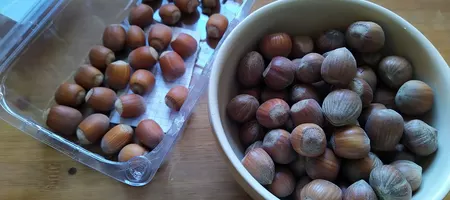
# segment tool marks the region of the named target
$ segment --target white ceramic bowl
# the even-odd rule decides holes
[[[433,110],[427,121],[439,131],[439,148],[436,154],[424,170],[423,182],[419,191],[415,193],[413,199],[420,200],[434,200],[443,199],[450,188],[450,144],[450,125],[448,118],[450,111],[450,76],[448,66],[440,54],[427,38],[423,35],[413,26],[396,14],[380,6],[366,1],[354,0],[326,1],[308,0],[285,0],[272,3],[256,11],[246,18],[228,37],[218,53],[211,76],[209,87],[209,104],[210,118],[216,138],[234,176],[242,187],[255,199],[277,199],[255,180],[247,171],[240,162],[244,155],[244,150],[239,141],[237,127],[226,115],[226,106],[230,99],[237,94],[237,82],[235,76],[236,66],[244,54],[256,48],[259,40],[266,34],[273,32],[287,32],[294,35],[306,34],[313,35],[325,29],[346,27],[353,22],[359,20],[368,20],[377,22],[383,27],[386,35],[386,44],[394,54],[406,57],[414,66],[415,78],[426,82],[435,90],[435,101]]]

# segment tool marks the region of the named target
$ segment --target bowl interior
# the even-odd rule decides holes
[[[367,20],[376,22],[382,26],[386,35],[386,44],[390,54],[402,56],[408,59],[414,67],[414,78],[427,82],[435,91],[435,100],[433,111],[428,114],[425,120],[439,130],[439,150],[425,165],[422,187],[414,194],[414,199],[442,199],[449,190],[450,177],[450,146],[444,143],[450,140],[450,123],[446,122],[446,114],[450,112],[450,95],[449,91],[450,79],[448,66],[440,54],[422,34],[405,20],[386,9],[369,2],[348,0],[342,1],[307,1],[287,0],[276,2],[260,9],[245,19],[229,36],[219,51],[211,77],[209,92],[211,122],[220,145],[238,175],[246,181],[248,185],[259,193],[256,197],[273,198],[268,192],[253,179],[240,163],[244,150],[239,141],[237,127],[234,122],[230,121],[226,114],[226,106],[230,99],[237,95],[238,87],[235,75],[238,62],[249,51],[256,50],[259,40],[266,34],[276,32],[286,32],[292,35],[309,35],[314,36],[322,31],[333,28],[343,30],[354,21]]]

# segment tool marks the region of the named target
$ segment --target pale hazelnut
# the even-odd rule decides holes
[[[361,100],[363,108],[364,107],[366,107],[370,105],[373,100],[373,93],[372,89],[368,83],[364,80],[359,78],[354,78],[352,82],[349,84],[348,88],[356,93],[357,93]]]
[[[104,76],[101,71],[94,67],[90,65],[81,65],[74,76],[74,81],[79,85],[85,89],[89,90],[91,88],[100,86],[103,82]]]
[[[80,105],[84,102],[85,94],[86,96],[86,91],[80,86],[76,84],[66,83],[62,83],[57,89],[55,93],[55,100],[58,104],[72,107],[76,107]]]
[[[406,147],[414,153],[421,156],[427,156],[433,153],[437,150],[438,146],[437,136],[438,132],[437,130],[426,123],[420,120],[415,119],[408,122],[404,124],[404,128],[403,141]]]
[[[416,80],[412,80],[403,84],[398,91],[395,97],[395,104],[402,113],[409,115],[422,115],[430,111],[433,105],[434,99],[434,93],[432,88],[424,82]]]
[[[410,185],[413,192],[417,190],[420,186],[422,182],[422,167],[411,161],[405,160],[399,160],[389,164],[399,170],[402,175],[403,175]]]
[[[328,94],[328,95],[324,100],[322,106],[322,110],[326,118],[332,125],[337,126],[342,126],[352,124],[356,122],[362,110],[362,103],[360,98],[357,93],[350,90],[344,89],[340,89],[332,92]]]
[[[100,70],[102,70],[106,69],[107,65],[108,65],[115,60],[115,56],[114,52],[106,47],[98,45],[96,45],[89,51],[89,55],[88,55],[91,65],[95,67]]]
[[[367,182],[363,180],[359,180],[351,185],[347,188],[345,194],[344,192],[343,200],[378,200],[378,199],[374,191],[371,187]]]
[[[349,50],[345,48],[338,48],[340,49],[333,50],[323,61],[321,69],[321,73],[323,80],[330,84],[340,87],[346,87],[353,79],[356,75],[357,68],[355,59]]]
[[[264,185],[268,185],[272,183],[275,175],[275,167],[274,163],[269,155],[261,148],[257,148],[248,152],[245,156],[241,161],[243,165],[247,170],[260,184]]]
[[[399,170],[392,166],[388,165],[382,165],[384,166],[374,168],[370,174],[369,182],[371,187],[373,188],[379,199],[412,199],[412,190],[410,185],[406,179]]]

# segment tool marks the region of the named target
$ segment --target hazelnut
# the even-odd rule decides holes
[[[270,131],[265,135],[262,148],[270,155],[272,159],[275,163],[284,164],[288,164],[294,160],[296,156],[296,154],[291,145],[289,138],[290,134],[286,131],[282,129],[275,129]]]
[[[74,76],[74,81],[79,85],[85,89],[91,89],[91,88],[100,86],[103,82],[104,76],[101,71],[94,67],[90,65],[81,65]]]
[[[254,97],[258,100],[260,100],[261,94],[261,89],[258,87],[254,87],[256,88],[242,89],[239,91],[239,94],[246,94],[250,95]]]
[[[222,38],[228,27],[228,19],[223,15],[217,13],[210,16],[207,22],[206,27],[207,36],[210,38],[218,39]]]
[[[184,61],[181,56],[177,53],[172,51],[166,51],[161,54],[160,61],[160,66],[162,73],[163,76],[166,81],[174,81],[183,75],[185,74],[186,68]]]
[[[416,80],[412,80],[403,84],[398,91],[395,97],[395,104],[402,113],[409,115],[422,115],[431,110],[434,100],[434,93],[432,88],[425,83],[421,81]]]
[[[96,45],[89,51],[89,55],[88,55],[91,65],[95,67],[100,70],[102,70],[106,69],[107,65],[108,65],[115,60],[115,55],[113,51],[103,46],[97,45]]]
[[[342,171],[344,175],[349,181],[354,182],[363,179],[367,181],[369,180],[370,173],[373,169],[377,167],[382,167],[383,163],[374,153],[370,152],[369,152],[367,156],[361,159],[350,159],[346,160],[343,162]]]
[[[157,122],[153,120],[149,119],[145,119],[141,121],[140,121],[136,128],[135,133],[136,136],[139,141],[140,142],[144,145],[151,149],[155,149],[158,145],[163,139],[165,135],[164,132]]]
[[[265,58],[269,60],[275,57],[280,56],[287,57],[291,52],[292,47],[292,43],[291,39],[289,35],[285,33],[273,33],[275,34],[271,34],[264,36],[259,45],[259,47],[260,51]]]
[[[260,105],[256,112],[256,118],[259,123],[263,126],[267,128],[275,128],[280,127],[286,123],[289,117],[289,111],[290,109],[288,104],[284,101],[280,99],[271,99],[267,101]],[[252,106],[252,112],[253,110],[253,104]],[[245,110],[241,110],[242,113]]]
[[[189,91],[186,87],[182,86],[175,86],[169,90],[165,97],[165,104],[170,108],[174,110],[179,111],[184,103],[188,96]]]
[[[290,56],[291,57],[296,58],[300,58],[312,52],[314,48],[314,43],[311,37],[307,36],[293,36],[292,38],[291,36],[292,46]]]
[[[238,80],[244,87],[248,88],[257,86],[261,83],[262,79],[262,75],[264,71],[265,67],[264,60],[261,54],[255,51],[254,51],[247,53],[240,61],[237,70],[237,76]]]
[[[128,118],[137,117],[145,113],[146,109],[146,104],[141,96],[134,94],[125,94],[127,95],[120,96],[114,103],[116,111],[118,112],[120,116],[124,118]]]
[[[322,78],[328,83],[340,87],[346,87],[353,79],[356,75],[357,68],[355,59],[349,50],[345,48],[338,48],[340,49],[333,50],[324,60],[322,64],[321,71]]]
[[[289,164],[289,167],[293,173],[297,178],[303,177],[306,173],[305,167],[306,159],[304,156],[298,155],[297,155],[295,160]]]
[[[254,149],[258,148],[262,148],[263,142],[261,141],[257,141],[255,142],[249,146],[247,148],[244,154],[245,155],[249,152],[253,150]]]
[[[218,6],[220,6],[220,4],[219,0],[201,0],[202,6],[204,8],[214,8]]]
[[[115,52],[121,51],[125,46],[126,42],[126,32],[124,28],[119,24],[112,24],[108,26],[104,29],[103,36],[103,45],[108,48]]]
[[[371,53],[361,53],[361,56],[362,64],[365,64],[370,66],[376,68],[383,57],[383,55],[379,52],[375,52]]]
[[[296,181],[291,171],[287,168],[283,167],[278,167],[280,168],[276,168],[274,178],[271,184],[267,186],[268,190],[274,195],[281,198],[286,197],[293,193],[296,185]]]
[[[345,38],[348,46],[351,48],[363,53],[367,53],[376,52],[383,48],[385,41],[385,36],[382,27],[377,24],[373,22],[367,21],[359,21],[350,25],[346,32]]]
[[[435,152],[438,148],[437,137],[438,131],[434,128],[422,121],[417,119],[408,122],[404,124],[404,129],[403,142],[407,148],[417,155],[423,156],[427,156]]]
[[[403,176],[401,172],[394,167],[389,165],[382,165],[384,166],[374,168],[370,174],[369,182],[372,188],[373,188],[379,199],[412,199],[412,190],[410,185],[407,181]]]
[[[123,124],[120,124],[115,126],[106,133],[103,137],[101,141],[101,147],[102,151],[106,154],[112,154],[116,153],[121,150],[124,146],[131,142],[133,134],[133,128],[127,125]]]
[[[348,126],[342,127],[335,130],[330,140],[331,145],[336,155],[342,158],[351,159],[361,159],[367,156],[370,151],[370,141],[364,130],[358,126],[354,125],[350,125]]]
[[[169,27],[163,24],[155,24],[150,27],[150,29],[148,35],[148,41],[149,45],[159,52],[160,52],[167,48],[169,45],[171,41],[172,37],[172,29]]]
[[[152,69],[158,61],[158,54],[156,50],[152,47],[150,46],[142,46],[130,52],[129,56],[128,54],[128,59],[132,68],[136,70],[139,69]]]
[[[297,182],[296,187],[294,193],[294,199],[297,200],[301,200],[301,191],[304,187],[305,186],[312,181],[308,176],[304,176],[300,178]]]
[[[363,109],[359,118],[358,117],[359,124],[360,122],[361,127],[365,127],[365,125],[369,116],[375,111],[378,110],[382,109],[386,109],[386,108],[383,104],[377,103],[371,103],[369,106]]]
[[[322,127],[323,125],[324,119],[321,107],[320,106],[314,99],[306,99],[298,102],[293,105],[292,106],[290,110],[290,115],[294,125],[295,126],[306,123],[313,123],[317,125]]]
[[[374,71],[370,67],[366,66],[362,66],[357,68],[356,78],[359,78],[365,80],[370,86],[372,90],[373,91],[377,89],[377,77]]]
[[[159,14],[163,23],[169,25],[173,25],[177,23],[181,18],[181,12],[179,8],[176,5],[172,4],[164,4],[166,5],[161,6],[159,10]]]
[[[395,99],[396,93],[393,91],[387,88],[377,88],[374,92],[373,103],[379,103],[385,105],[386,108],[392,109],[396,109]]]
[[[370,139],[372,149],[382,151],[387,151],[394,150],[396,145],[398,144],[403,134],[404,124],[402,116],[395,111],[390,109],[381,109],[375,111],[369,116],[365,126],[366,133]]]
[[[322,106],[322,110],[326,118],[332,125],[337,126],[342,126],[352,124],[356,122],[362,110],[362,103],[360,98],[357,93],[350,90],[344,89],[338,89],[328,94],[328,95],[324,100]]]
[[[55,105],[44,112],[44,116],[46,123],[46,124],[52,131],[65,135],[71,135],[75,134],[77,127],[80,123],[82,120],[82,114],[77,110],[73,108],[67,106],[61,105]]]
[[[331,182],[326,180],[318,179],[312,181],[303,187],[303,188],[300,195],[302,200],[307,200],[312,199],[317,200],[321,199],[332,200],[342,200],[342,192],[340,188],[338,186]]]
[[[288,59],[284,57],[274,57],[267,67],[263,72],[262,75],[267,86],[275,90],[280,90],[284,89],[293,83],[294,79],[295,71],[295,67],[293,63]]]
[[[294,104],[302,100],[309,99],[313,99],[318,102],[322,102],[322,100],[319,96],[319,94],[313,86],[306,84],[295,84],[291,89],[290,101]]]
[[[199,0],[174,0],[175,5],[184,13],[190,14],[197,10],[197,8],[199,5]]]
[[[303,156],[310,157],[314,157],[319,156],[325,152],[326,146],[326,136],[322,128],[315,124],[310,123],[306,123],[298,126],[293,130],[290,136],[290,141],[294,150],[299,154]]]
[[[359,78],[354,78],[352,82],[349,84],[348,88],[356,93],[357,93],[361,100],[363,108],[364,107],[366,107],[370,105],[373,99],[373,93],[372,89],[368,83],[364,80]]]
[[[305,168],[307,173],[310,178],[315,179],[323,179],[331,181],[337,180],[336,179],[340,169],[340,158],[336,157],[332,150],[326,148],[324,153],[316,157],[307,157],[306,159],[306,163]]]
[[[146,44],[145,34],[144,32],[140,27],[135,25],[131,25],[127,33],[126,42],[127,46],[131,49],[135,49],[139,47],[147,45]]]
[[[185,59],[194,54],[195,53],[196,53],[198,46],[197,42],[191,35],[183,33],[180,33],[170,44],[173,50],[178,53],[181,57]]]
[[[230,118],[235,121],[241,123],[246,122],[255,118],[257,110],[258,110],[259,104],[258,100],[254,97],[249,95],[243,94],[239,95],[238,95],[231,100],[228,104],[226,110],[227,108],[227,113]]]
[[[84,98],[86,94],[86,91],[80,86],[76,84],[66,83],[62,83],[57,89],[55,93],[55,100],[58,104],[67,106],[74,107],[78,106],[84,102]]]
[[[326,52],[334,50],[345,46],[345,34],[337,30],[328,30],[320,35],[316,41],[316,46],[318,50],[322,52]]]
[[[121,60],[109,64],[105,72],[105,85],[106,85],[110,88],[116,90],[120,90],[126,88],[128,84],[130,79],[131,69],[129,64]]]
[[[399,160],[389,164],[399,170],[402,175],[403,175],[410,185],[413,192],[417,190],[420,186],[422,181],[422,167],[411,161],[405,160]]]
[[[257,148],[248,152],[245,156],[241,161],[243,165],[247,170],[259,183],[263,185],[267,185],[272,184],[275,174],[275,167],[274,163],[269,155],[261,148]]]
[[[114,105],[114,101],[115,102],[117,98],[116,93],[112,90],[108,88],[102,87],[95,87],[88,91],[86,95],[85,100],[86,103],[95,110],[98,111],[103,112],[107,112],[113,109]]]
[[[95,114],[90,115],[86,118],[79,124],[77,129],[76,132],[77,137],[80,143],[85,145],[90,144],[96,143],[98,141],[104,136],[109,129],[110,120],[109,119],[106,115],[98,113],[93,113]]]
[[[246,147],[252,144],[257,141],[262,140],[264,139],[265,131],[264,133],[263,127],[260,126],[256,120],[252,120],[245,123],[240,127],[239,132],[239,136],[240,140],[244,147]]]
[[[378,200],[378,199],[375,193],[371,187],[367,182],[363,180],[359,180],[348,187],[345,193],[344,192],[343,200]]]
[[[267,87],[266,87],[262,90],[261,95],[261,102],[265,102],[271,99],[272,99],[276,98],[281,99],[287,102],[288,100],[288,94],[287,90],[273,90]]]
[[[413,74],[413,70],[411,64],[404,58],[397,56],[389,56],[385,58],[379,63],[378,70],[378,74],[381,80],[389,87],[393,89],[397,89],[401,86],[406,82],[412,79]]]
[[[322,55],[315,53],[308,53],[301,59],[298,65],[296,65],[296,77],[300,82],[307,83],[314,83],[319,81],[322,79],[321,74],[321,67],[324,60],[324,58]]]
[[[142,4],[136,6],[131,8],[130,11],[129,17],[128,19],[130,24],[133,25],[140,26],[138,27],[144,28],[152,24],[153,20],[153,16],[154,12],[152,8],[148,5],[142,3]]]
[[[148,92],[149,92],[154,88],[155,84],[155,78],[153,74],[149,71],[143,69],[139,69],[134,72],[131,77],[130,82],[130,88],[134,93],[139,95],[143,95]]]
[[[147,150],[141,146],[137,144],[129,144],[127,145],[121,149],[118,155],[118,161],[120,162],[124,162],[128,161],[134,157],[139,156],[141,156],[147,153]]]

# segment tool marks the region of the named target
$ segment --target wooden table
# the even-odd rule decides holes
[[[124,185],[89,168],[76,162],[51,148],[22,133],[4,122],[0,122],[0,184],[0,199],[7,200],[45,199],[50,200],[71,199],[75,200],[86,199],[153,199],[249,199],[249,197],[233,179],[217,149],[208,121],[207,99],[205,96],[198,106],[182,138],[175,149],[168,165],[162,168],[151,183],[146,186],[137,188]],[[450,61],[450,0],[395,0],[376,0],[375,2],[394,11],[409,21],[425,34],[438,49],[449,64]],[[256,0],[255,9],[271,1],[269,0]],[[75,176],[68,173],[69,168],[77,168]],[[445,199],[450,200],[450,195]]]

